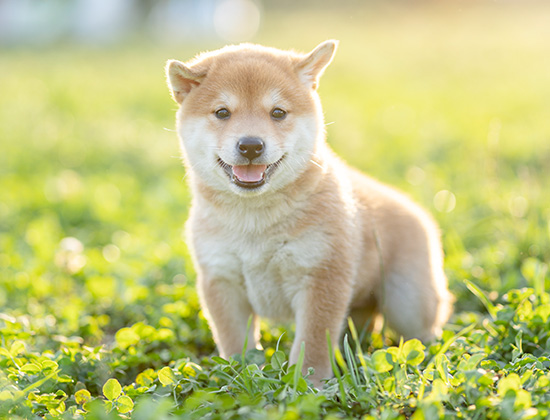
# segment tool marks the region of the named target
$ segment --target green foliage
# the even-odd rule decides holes
[[[547,266],[550,259],[550,166],[550,111],[546,39],[550,39],[549,27],[540,10],[500,8],[449,14],[443,11],[376,12],[354,11],[351,21],[322,13],[271,17],[259,42],[307,50],[321,40],[334,37],[343,39],[336,59],[323,78],[320,91],[326,111],[330,144],[350,163],[407,191],[434,214],[442,228],[448,277],[457,300],[455,314],[438,341],[423,344],[416,340],[400,341],[389,331],[361,336],[351,323],[340,347],[332,352],[334,376],[319,390],[312,388],[302,354],[297,367],[287,364],[292,329],[262,324],[264,351],[250,350],[226,360],[216,356],[210,332],[199,308],[191,259],[181,235],[190,199],[180,161],[173,120],[173,108],[161,70],[167,57],[188,58],[201,48],[122,47],[104,50],[65,46],[51,50],[1,50],[0,71],[0,418],[14,419],[266,419],[545,419],[550,417],[550,279]],[[291,28],[284,39],[273,23]],[[528,17],[529,27],[519,24]]]

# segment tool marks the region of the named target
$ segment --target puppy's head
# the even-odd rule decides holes
[[[231,191],[240,195],[257,195],[283,188],[297,179],[307,168],[318,143],[323,139],[323,124],[322,112],[316,90],[320,76],[332,59],[337,45],[336,41],[326,41],[306,55],[248,44],[227,47],[210,53],[205,53],[186,63],[172,60],[167,63],[167,79],[174,99],[180,106],[177,116],[178,132],[181,140],[188,169],[196,180],[220,191]]]

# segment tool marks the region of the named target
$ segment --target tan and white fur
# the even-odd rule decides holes
[[[319,78],[332,59],[338,43],[327,40],[307,55],[249,44],[226,47],[217,51],[202,54],[187,63],[172,60],[167,63],[168,83],[174,99],[180,106],[177,112],[177,127],[193,196],[187,231],[198,275],[197,283],[202,306],[221,356],[226,358],[241,352],[246,339],[248,319],[254,317],[248,340],[248,348],[259,347],[259,317],[295,320],[296,330],[289,363],[297,363],[302,341],[305,345],[305,367],[314,367],[313,381],[317,385],[332,374],[326,337],[327,330],[336,346],[348,315],[362,321],[381,313],[390,327],[405,338],[433,339],[451,313],[451,297],[448,291],[438,230],[430,216],[403,194],[352,169],[335,156],[326,143],[323,114],[317,90]]]

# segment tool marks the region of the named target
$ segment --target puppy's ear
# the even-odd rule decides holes
[[[329,40],[320,44],[312,51],[303,58],[297,62],[297,71],[301,81],[307,86],[313,89],[317,88],[319,79],[328,65],[329,65],[332,60],[339,42],[335,40]]]
[[[195,87],[199,85],[206,75],[206,69],[197,69],[187,66],[181,62],[176,60],[169,60],[166,65],[166,70],[167,82],[173,98],[179,104],[181,104],[189,92]]]

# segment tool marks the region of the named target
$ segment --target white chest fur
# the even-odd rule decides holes
[[[231,227],[227,227],[213,235],[205,235],[203,231],[193,240],[197,259],[200,265],[204,266],[211,278],[228,282],[230,287],[240,289],[247,297],[255,313],[263,317],[282,319],[293,318],[295,308],[293,301],[298,294],[308,283],[308,274],[319,265],[328,250],[327,242],[321,227],[315,226],[293,238],[283,227],[267,234],[245,234],[232,231]]]

